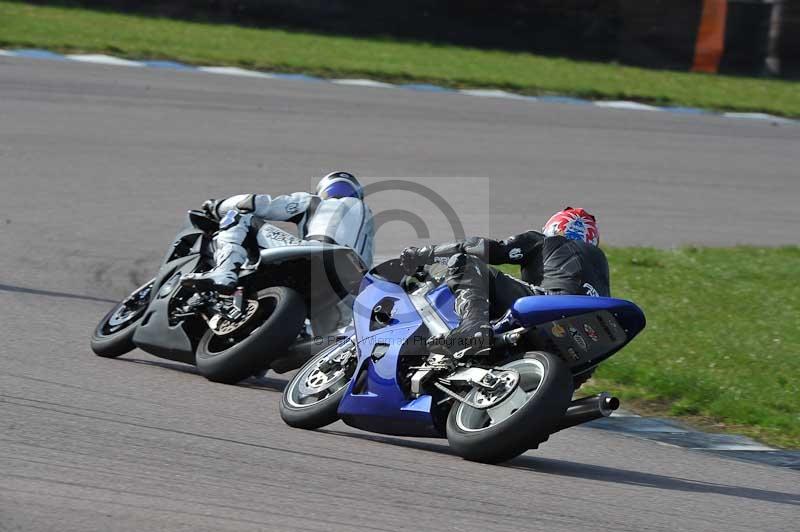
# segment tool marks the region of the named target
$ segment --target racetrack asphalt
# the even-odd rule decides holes
[[[177,530],[629,530],[795,530],[800,516],[800,475],[794,471],[735,461],[595,429],[579,428],[558,433],[539,449],[499,467],[470,463],[450,454],[444,441],[382,437],[352,430],[339,423],[317,433],[290,429],[278,418],[277,401],[286,376],[272,375],[237,386],[212,385],[188,367],[134,352],[114,361],[94,357],[88,345],[90,331],[108,307],[151,274],[186,211],[208,198],[241,192],[283,193],[306,187],[322,169],[350,169],[374,182],[386,177],[412,179],[446,195],[468,230],[499,237],[540,223],[566,201],[597,212],[605,242],[615,245],[796,244],[800,228],[798,213],[800,127],[720,118],[579,107],[278,80],[242,79],[202,73],[148,70],[0,57],[0,507],[0,530],[116,531]],[[429,204],[407,192],[380,192],[370,199],[376,214],[405,208],[434,225],[439,219]],[[415,239],[414,231],[396,219],[379,229],[379,255],[390,255]],[[434,238],[447,233],[431,226]]]

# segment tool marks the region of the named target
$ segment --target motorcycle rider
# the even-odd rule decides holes
[[[236,287],[240,270],[247,260],[248,254],[244,246],[245,240],[252,230],[256,230],[256,240],[260,248],[265,249],[276,246],[299,245],[306,241],[322,241],[352,248],[361,258],[367,268],[371,266],[373,254],[374,226],[372,212],[364,202],[364,188],[352,173],[337,171],[324,176],[319,182],[314,193],[300,192],[273,197],[267,194],[242,194],[219,200],[209,199],[203,205],[203,210],[211,217],[219,221],[219,230],[215,235],[214,267],[210,271],[186,275],[182,280],[183,285],[201,289],[212,289],[224,293],[231,293]],[[264,223],[268,221],[287,221],[297,224],[300,239],[274,226]]]
[[[565,294],[599,296],[610,296],[609,268],[605,255],[598,246],[599,236],[595,217],[580,208],[567,207],[552,216],[540,232],[531,230],[500,241],[475,236],[461,241],[420,248],[408,247],[401,253],[401,266],[410,275],[421,266],[446,261],[447,267],[446,282],[456,297],[455,309],[461,320],[460,325],[438,341],[446,352],[453,353],[466,349],[475,352],[491,345],[493,332],[489,319],[503,315],[519,297],[534,295],[558,295]],[[514,264],[521,266],[521,280],[486,265]]]

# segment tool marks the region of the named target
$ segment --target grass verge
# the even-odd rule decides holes
[[[586,388],[590,391],[609,390],[643,413],[679,417],[700,427],[746,434],[773,445],[800,449],[800,283],[796,280],[800,267],[800,247],[772,248],[737,247],[733,248],[688,248],[677,250],[627,248],[606,250],[611,268],[613,296],[633,300],[644,309],[648,322],[647,328],[624,349],[601,366]]]
[[[196,64],[234,65],[260,69],[311,73],[323,76],[362,77],[392,81],[430,82],[453,87],[488,87],[503,88],[529,94],[565,94],[598,99],[629,99],[665,105],[693,106],[721,110],[761,111],[788,116],[800,116],[800,91],[796,82],[672,72],[542,57],[537,55],[375,39],[364,39],[183,21],[72,8],[35,6],[12,1],[0,1],[0,47],[38,47],[67,52],[104,52],[134,58],[165,58]]]

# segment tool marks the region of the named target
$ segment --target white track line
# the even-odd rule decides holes
[[[660,108],[653,106],[630,101],[595,101],[594,104],[599,107],[619,109],[654,111],[662,111]]]
[[[73,54],[65,56],[69,59],[76,61],[98,64],[112,65],[117,66],[140,67],[145,67],[144,63],[133,61],[102,54]]]
[[[639,415],[634,413],[634,412],[623,409],[619,409],[611,413],[613,414],[609,417],[621,418],[632,417],[638,418],[642,416]]]
[[[463,94],[472,96],[494,98],[499,98],[525,100],[535,100],[535,98],[512,93],[503,90],[483,89],[463,89],[458,91]]]
[[[210,66],[205,67],[198,67],[198,70],[210,73],[228,75],[258,78],[274,78],[274,76],[266,73],[234,67]]]
[[[722,115],[728,118],[759,120],[786,123],[791,123],[794,121],[764,113],[744,112],[727,112]]]
[[[713,445],[709,447],[690,447],[688,448],[694,450],[713,451],[757,451],[761,452],[770,451],[777,451],[778,449],[755,443],[751,444],[727,444]]]
[[[382,88],[391,88],[396,86],[393,84],[366,79],[331,79],[330,82],[335,84],[355,86],[360,86]]]
[[[142,62],[125,59],[104,54],[70,54],[62,57],[73,61],[117,66],[140,67],[150,66]],[[213,66],[197,67],[197,70],[210,73],[235,76],[268,79],[274,79],[280,77],[269,73],[243,69],[238,67]],[[467,95],[488,98],[498,98],[537,101],[536,97],[517,94],[502,90],[494,89],[465,89],[453,91],[444,88],[442,92],[456,92]],[[586,100],[585,103],[604,108],[646,111],[671,111],[668,109],[631,101],[596,101]],[[715,115],[729,118],[768,121],[774,124],[798,124],[797,120],[780,117],[765,113],[751,112],[726,112]],[[368,79],[345,79],[327,79],[332,83],[341,85],[360,86],[382,88],[393,88],[399,85]],[[0,49],[0,56],[14,57],[18,55],[15,51]],[[572,100],[572,97],[561,97],[566,100]]]

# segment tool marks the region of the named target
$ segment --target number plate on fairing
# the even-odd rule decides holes
[[[612,354],[627,342],[627,335],[616,318],[609,311],[599,311],[565,318],[543,324],[537,327],[537,333],[545,342],[568,362],[571,368],[595,365]]]

